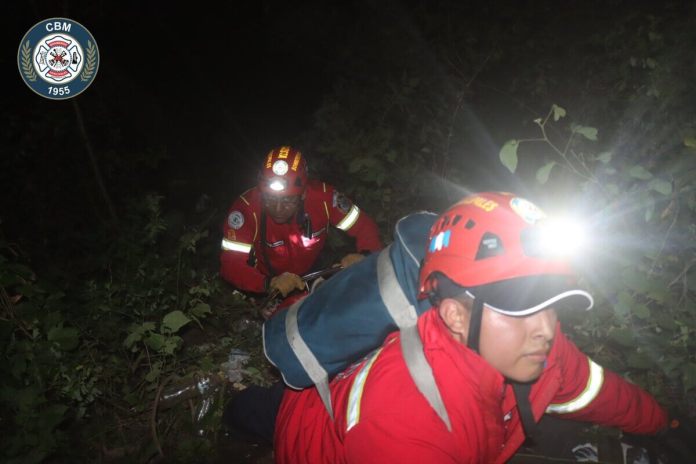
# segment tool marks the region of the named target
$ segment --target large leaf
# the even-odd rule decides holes
[[[162,323],[162,332],[176,333],[179,329],[187,324],[192,321],[180,310],[176,310],[171,312],[164,316]]]
[[[543,185],[548,181],[550,173],[553,168],[557,163],[554,161],[552,161],[547,163],[538,170],[536,174],[536,178],[539,183]]]
[[[558,121],[561,118],[566,116],[566,110],[563,108],[555,104],[552,105],[553,119],[554,121]]]
[[[666,196],[671,195],[672,191],[672,183],[663,179],[655,178],[650,181],[648,185],[651,189],[660,193]]]
[[[638,318],[642,319],[646,319],[650,317],[651,313],[649,308],[645,305],[640,304],[635,306],[632,309],[633,314],[635,314]]]
[[[641,165],[634,165],[629,171],[629,175],[634,178],[642,180],[647,180],[652,179],[653,175]]]
[[[506,142],[500,151],[499,156],[502,163],[511,173],[515,172],[517,167],[518,161],[517,151],[519,144],[518,140],[513,139]]]
[[[577,125],[572,125],[570,129],[574,132],[582,135],[589,140],[594,141],[598,140],[597,136],[598,132],[597,128],[587,126]]]
[[[612,158],[614,152],[610,151],[605,151],[597,155],[597,160],[598,160],[604,164],[606,164],[610,162]]]
[[[696,387],[696,363],[687,363],[683,368],[683,382],[684,390],[688,391]]]

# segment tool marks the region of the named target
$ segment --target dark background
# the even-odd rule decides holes
[[[564,34],[583,33],[568,29],[567,18],[585,15],[601,21],[583,2],[568,2],[561,8],[551,2],[437,2],[388,2],[366,1],[334,2],[257,2],[174,4],[170,2],[14,2],[10,21],[3,31],[4,92],[0,133],[5,154],[0,162],[3,190],[0,212],[5,233],[12,238],[41,242],[67,228],[89,229],[92,222],[108,220],[107,207],[99,197],[87,154],[88,149],[76,123],[75,102],[83,114],[88,137],[116,209],[122,208],[124,198],[145,191],[158,191],[179,209],[190,209],[204,193],[223,209],[235,195],[252,185],[259,160],[273,145],[292,143],[306,150],[311,164],[316,134],[308,133],[315,122],[315,112],[338,81],[385,80],[398,72],[393,62],[401,62],[440,75],[443,99],[451,96],[450,68],[436,56],[439,38],[431,31],[451,29],[453,34],[500,31],[501,41],[517,39],[504,35],[516,27],[514,35],[533,36],[537,27],[556,27]],[[36,95],[23,84],[16,70],[16,47],[28,28],[48,17],[67,17],[82,23],[96,39],[100,53],[99,73],[90,87],[75,99],[54,102]],[[468,179],[459,179],[471,188],[522,188],[496,159],[506,125],[518,128],[521,113],[528,119],[534,112],[495,92],[478,89],[460,113],[462,121],[457,132],[459,148],[466,149]],[[483,64],[495,44],[477,43],[486,83],[508,80],[522,63],[508,62],[489,69]],[[315,160],[312,166],[322,165],[321,174],[345,189],[343,172],[331,170],[331,159]],[[438,18],[456,14],[445,25],[429,25],[429,13]]]

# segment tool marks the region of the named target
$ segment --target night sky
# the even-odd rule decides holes
[[[98,41],[101,63],[94,83],[75,99],[83,112],[95,152],[129,164],[133,157],[166,156],[145,179],[132,172],[132,183],[162,192],[182,207],[190,207],[201,193],[210,194],[222,209],[235,195],[252,185],[259,159],[273,146],[290,143],[306,149],[311,164],[313,140],[306,138],[326,97],[341,80],[379,80],[393,72],[387,65],[392,57],[442,76],[445,89],[452,69],[436,55],[439,29],[452,34],[501,31],[496,43],[471,43],[482,63],[508,40],[533,40],[539,31],[556,34],[557,42],[544,44],[544,54],[533,64],[526,57],[505,56],[503,62],[484,66],[476,79],[478,87],[460,113],[463,146],[455,147],[468,155],[472,185],[479,188],[518,188],[517,180],[500,165],[496,155],[503,141],[521,134],[522,124],[545,112],[554,101],[540,98],[531,109],[490,88],[513,88],[516,70],[538,67],[540,76],[553,78],[556,72],[572,72],[573,58],[564,47],[566,39],[614,27],[613,16],[631,13],[627,2],[522,2],[384,2],[365,0],[342,2],[194,2],[174,6],[173,2],[113,2],[105,1],[15,2],[9,9],[12,20],[4,27],[2,56],[4,92],[0,133],[4,149],[27,152],[26,157],[1,165],[11,184],[0,213],[6,217],[40,213],[7,210],[32,194],[51,196],[56,176],[80,173],[90,177],[81,140],[75,135],[75,114],[72,100],[51,101],[34,94],[21,80],[16,67],[17,48],[23,35],[36,23],[49,17],[68,17],[83,24]],[[575,96],[570,88],[554,98],[571,105]],[[432,11],[448,18],[444,24],[429,24]],[[20,235],[24,226],[5,219],[4,225]],[[123,171],[107,181],[123,189]],[[9,173],[15,169],[21,180]]]

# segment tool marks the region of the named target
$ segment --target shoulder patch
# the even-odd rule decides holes
[[[346,215],[350,209],[351,209],[352,205],[351,201],[344,195],[338,191],[334,191],[332,204],[334,208],[337,208]]]
[[[241,228],[245,222],[243,214],[239,211],[234,211],[229,214],[228,219],[228,225],[233,229],[237,230]]]

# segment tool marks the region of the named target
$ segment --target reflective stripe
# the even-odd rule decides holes
[[[222,239],[222,249],[229,251],[236,251],[245,253],[249,253],[252,247],[251,244],[233,241],[226,239]]]
[[[377,357],[382,350],[382,348],[375,351],[359,371],[355,377],[349,394],[348,401],[346,421],[346,432],[348,431],[359,422],[360,416],[360,406],[365,383],[368,374]]]
[[[547,407],[546,413],[565,414],[575,412],[589,405],[597,396],[603,384],[604,378],[603,368],[594,362],[588,356],[589,368],[589,377],[585,388],[582,393],[572,400],[568,402],[559,404],[552,404]]]
[[[298,312],[302,304],[305,300],[303,298],[292,305],[287,312],[285,324],[286,337],[291,348],[305,370],[315,385],[327,411],[332,420],[334,418],[328,381],[328,373],[321,365],[299,332],[298,319]],[[286,381],[291,387],[296,388],[291,385]]]
[[[402,354],[408,370],[415,385],[447,427],[448,431],[452,431],[451,423],[438,388],[435,381],[432,369],[424,355],[424,349],[420,335],[417,328],[418,315],[414,306],[410,304],[397,279],[390,256],[391,244],[379,253],[377,269],[380,295],[390,315],[400,329]]]
[[[323,203],[325,207],[326,217],[327,215],[327,220],[330,220],[330,214],[328,208],[327,202],[325,200]]]
[[[253,212],[254,221],[255,225],[255,230],[253,238],[253,240],[255,243],[258,232],[258,221],[257,217],[256,212]]]
[[[352,205],[351,209],[345,217],[340,221],[336,227],[341,230],[346,231],[350,229],[354,225],[358,218],[360,213],[359,209],[356,205]]]

